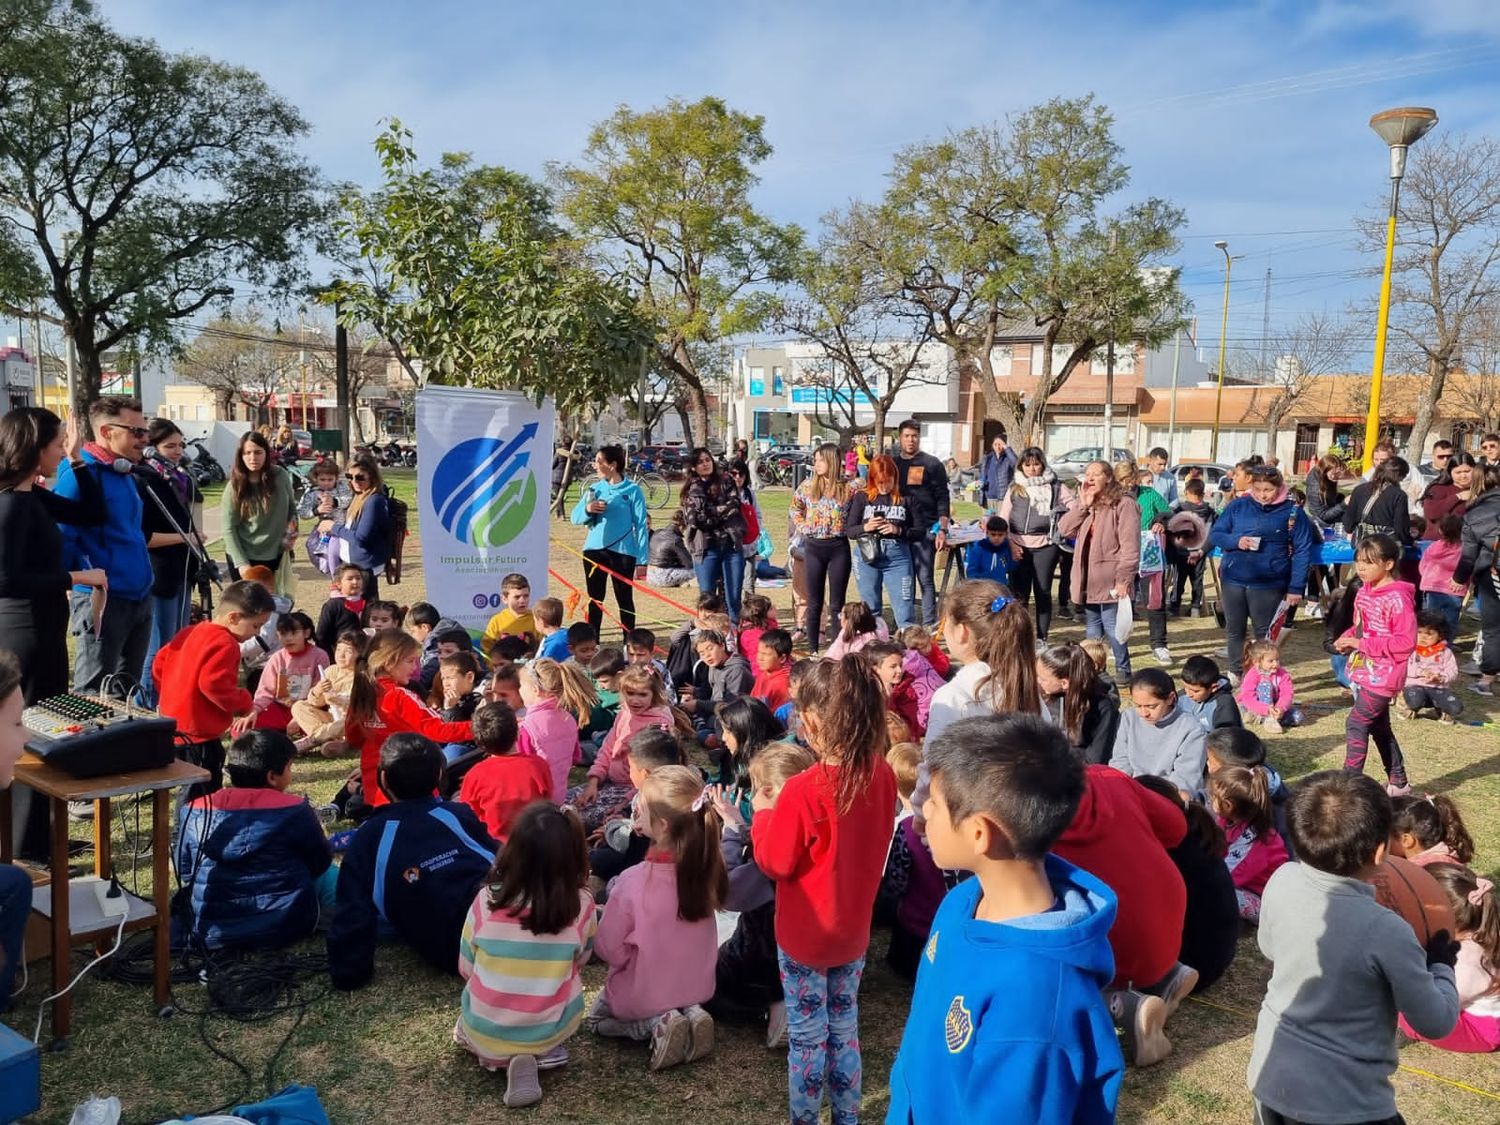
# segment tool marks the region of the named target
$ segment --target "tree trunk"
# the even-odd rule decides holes
[[[707,446],[709,431],[709,422],[707,396],[701,385],[694,385],[685,381],[686,401],[683,420],[687,423],[689,444],[693,446]]]
[[[1412,467],[1420,463],[1427,436],[1432,426],[1437,404],[1440,400],[1444,389],[1448,367],[1447,362],[1434,358],[1428,358],[1429,381],[1418,402],[1411,434],[1406,451],[1406,458]]]
[[[872,447],[878,451],[881,446],[887,417],[887,403],[883,398],[873,397],[873,415],[871,428],[872,432]]]

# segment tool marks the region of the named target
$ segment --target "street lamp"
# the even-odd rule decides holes
[[[1228,243],[1224,240],[1217,240],[1213,245],[1225,255],[1225,275],[1217,379],[1214,422],[1211,441],[1210,463],[1217,463],[1226,352],[1227,320],[1230,290],[1230,280],[1233,260],[1228,251]]]
[[[1369,406],[1364,437],[1363,460],[1367,469],[1372,463],[1373,451],[1378,439],[1380,403],[1383,378],[1400,181],[1405,171],[1408,148],[1437,124],[1438,118],[1434,110],[1422,107],[1402,107],[1379,112],[1370,118],[1369,125],[1390,147],[1390,171],[1391,189],[1383,274],[1378,309]]]

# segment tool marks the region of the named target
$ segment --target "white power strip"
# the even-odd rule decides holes
[[[108,918],[117,918],[129,913],[129,900],[124,890],[107,879],[90,876],[72,880],[75,885],[88,886],[93,894],[101,914]]]

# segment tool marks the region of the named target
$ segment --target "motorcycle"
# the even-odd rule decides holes
[[[206,484],[226,481],[226,473],[224,468],[209,451],[203,439],[195,438],[185,442],[191,458],[186,465],[186,469],[189,474],[200,487]]]

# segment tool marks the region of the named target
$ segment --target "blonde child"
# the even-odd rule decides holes
[[[1402,706],[1396,710],[1397,716],[1404,719],[1414,719],[1425,707],[1432,707],[1438,714],[1439,723],[1451,724],[1463,710],[1463,704],[1451,688],[1459,673],[1456,657],[1448,643],[1450,633],[1449,624],[1442,611],[1426,609],[1417,614],[1416,646],[1408,660],[1406,680],[1402,692]]]
[[[415,638],[396,629],[382,631],[371,639],[368,651],[354,677],[346,720],[348,743],[360,753],[359,781],[365,806],[372,808],[390,803],[378,783],[381,748],[391,735],[401,732],[415,732],[441,745],[473,741],[471,722],[447,722],[408,688],[420,664],[421,645]]]
[[[629,665],[619,675],[621,705],[613,727],[601,745],[585,784],[568,791],[565,799],[580,810],[586,828],[593,831],[634,796],[636,790],[630,780],[628,745],[632,737],[640,731],[655,728],[670,732],[674,730],[675,720],[661,680],[648,666]]]
[[[1298,725],[1302,718],[1300,709],[1295,707],[1294,685],[1290,674],[1281,664],[1277,642],[1267,639],[1260,639],[1247,644],[1243,663],[1245,671],[1238,690],[1238,701],[1244,713],[1250,716],[1250,722],[1258,721],[1267,733],[1281,733],[1285,727]]]
[[[325,757],[335,756],[348,748],[343,740],[346,712],[355,674],[367,641],[362,631],[352,630],[340,635],[335,645],[333,665],[325,668],[320,679],[312,687],[306,699],[293,702],[291,708],[293,720],[304,734],[295,744],[300,754],[319,749]]]
[[[1392,824],[1389,852],[1423,866],[1445,864],[1465,866],[1473,861],[1475,850],[1472,838],[1466,827],[1456,804],[1446,795],[1430,796],[1407,796],[1395,798],[1392,803]]]
[[[581,1024],[584,1004],[580,971],[591,955],[596,929],[595,903],[584,886],[588,870],[584,833],[575,813],[540,801],[522,810],[467,914],[460,939],[459,972],[465,981],[459,1016],[453,1032],[454,1041],[473,1053],[485,1070],[506,1070],[505,1106],[514,1108],[535,1104],[543,1097],[537,1071],[565,1065],[568,1055],[565,1044]]]
[[[841,626],[838,634],[829,645],[824,654],[826,658],[835,660],[859,651],[870,643],[887,640],[889,635],[884,619],[874,613],[861,600],[845,604],[839,615]]]
[[[293,611],[279,616],[276,632],[281,646],[266,659],[254,697],[257,729],[287,731],[295,722],[291,706],[307,698],[329,663],[327,654],[312,644],[314,630],[313,621],[305,614]]]
[[[758,867],[776,883],[775,935],[789,1022],[789,1096],[792,1122],[817,1122],[826,1083],[835,1121],[856,1120],[862,1098],[857,995],[869,942],[872,911],[884,867],[897,797],[896,777],[884,758],[888,747],[883,691],[867,661],[857,656],[817,661],[799,683],[797,693],[801,736],[819,764],[787,781],[774,800],[761,790],[753,796],[752,842]]]
[[[1448,1035],[1436,1039],[1420,1036],[1401,1017],[1398,1024],[1403,1032],[1443,1050],[1467,1053],[1486,1053],[1500,1050],[1500,907],[1492,881],[1462,866],[1444,863],[1427,868],[1446,893],[1454,915],[1459,951],[1454,969],[1461,1009],[1457,1025]]]
[[[1393,537],[1379,533],[1361,539],[1355,553],[1355,570],[1362,584],[1354,599],[1354,624],[1333,642],[1335,651],[1349,655],[1348,672],[1355,701],[1346,722],[1346,770],[1363,772],[1369,742],[1373,737],[1388,775],[1387,792],[1391,797],[1410,794],[1404,759],[1390,722],[1390,707],[1404,686],[1407,663],[1416,643],[1416,614],[1413,587],[1395,577],[1402,549]]]
[[[897,631],[894,638],[908,650],[918,652],[941,678],[946,679],[952,669],[948,654],[939,646],[928,629],[921,625],[911,625]]]
[[[515,636],[524,643],[528,652],[535,651],[540,639],[534,617],[530,609],[531,589],[527,577],[519,573],[509,573],[502,579],[500,592],[501,609],[493,615],[487,624],[480,642],[483,655],[493,663],[497,644],[503,636]]]
[[[522,754],[536,754],[548,764],[551,780],[551,799],[560,805],[567,798],[568,771],[582,760],[579,733],[581,723],[586,721],[597,698],[597,692],[587,674],[578,665],[542,658],[522,667],[519,672],[520,694],[525,710],[521,723],[520,747]]]
[[[591,1029],[599,1035],[650,1041],[649,1067],[653,1071],[706,1057],[713,1049],[715,1024],[702,1005],[713,997],[718,943],[715,911],[728,895],[728,879],[720,849],[721,821],[698,771],[684,766],[662,766],[643,778],[636,814],[636,829],[652,841],[645,861],[627,869],[614,881],[595,939],[595,953],[609,967],[605,982],[586,1019]]]
[[[1272,802],[1268,779],[1264,770],[1230,765],[1215,772],[1208,779],[1208,803],[1228,845],[1224,859],[1233,879],[1241,919],[1254,923],[1259,920],[1262,893],[1270,877],[1288,858],[1285,845],[1274,826]]]
[[[932,696],[926,730],[926,744],[930,744],[952,722],[1005,710],[1047,715],[1036,672],[1034,628],[1025,606],[1016,601],[1001,584],[987,580],[965,580],[945,595],[942,601],[942,630],[952,657],[962,665],[958,673]],[[912,801],[919,815],[927,796],[927,771],[924,763]]]

